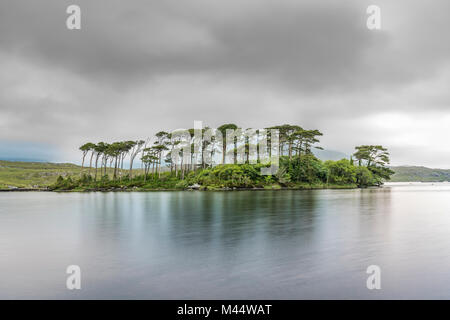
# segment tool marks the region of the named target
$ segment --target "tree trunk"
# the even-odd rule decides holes
[[[222,164],[225,164],[226,154],[226,148],[227,150],[226,142],[227,141],[223,140],[222,153]]]
[[[81,172],[84,166],[85,158],[87,154],[88,153],[83,153],[82,163],[81,170]]]
[[[92,161],[94,154],[93,150],[91,153],[90,162],[88,173],[89,177],[90,175],[90,174],[92,166]]]
[[[98,161],[100,157],[100,153],[98,153],[96,157],[95,168],[95,176],[94,181],[98,180],[97,179],[97,173],[98,165]]]
[[[237,139],[238,138],[234,137],[234,148],[233,152],[234,164],[237,164]]]
[[[289,160],[292,160],[292,143],[290,140],[289,145],[288,149],[289,148],[288,152],[289,158]]]
[[[256,145],[257,159],[257,163],[260,163],[260,150],[259,135],[259,129],[256,134],[257,134],[256,139],[257,139],[256,141]]]
[[[161,152],[159,157],[159,161],[158,166],[159,167],[158,172],[158,176],[159,180],[161,177],[161,162],[162,152]]]
[[[117,176],[118,162],[118,157],[120,156],[116,156],[115,158],[115,162],[114,169],[113,179],[116,180]]]
[[[81,177],[83,173],[83,169],[86,155],[87,155],[87,152],[83,152],[82,164],[81,169],[80,175]]]

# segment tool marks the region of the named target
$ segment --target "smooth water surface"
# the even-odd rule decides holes
[[[20,192],[0,193],[0,298],[47,298],[68,299],[72,298],[195,299],[247,299],[358,298],[366,299],[389,298],[450,298],[450,183],[412,184],[389,184],[383,188],[358,190],[277,191],[101,193],[56,193]],[[82,290],[66,290],[66,268],[70,265],[80,265],[82,272]],[[368,265],[378,265],[381,269],[381,290],[367,290]]]

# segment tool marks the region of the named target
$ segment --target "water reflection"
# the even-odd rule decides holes
[[[450,260],[450,252],[448,187],[424,186],[390,186],[386,188],[355,190],[275,191],[202,192],[98,193],[76,194],[22,194],[0,195],[0,298],[301,298],[372,298],[449,297],[450,282],[447,270]],[[65,266],[78,263],[83,269],[83,289],[76,293],[65,290]],[[383,290],[376,292],[365,289],[366,269],[369,264],[379,264],[383,273]],[[426,280],[418,275],[427,273]]]

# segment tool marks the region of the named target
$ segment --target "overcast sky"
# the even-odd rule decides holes
[[[450,120],[450,44],[448,40],[450,1],[370,1],[230,0],[222,1],[200,0],[120,1],[116,0],[58,1],[1,0],[0,7],[0,158],[19,156],[21,146],[38,157],[46,156],[51,161],[79,161],[78,146],[87,141],[109,141],[150,137],[159,130],[192,127],[195,119],[213,127],[230,122],[246,127],[261,128],[271,125],[289,123],[324,132],[321,146],[350,154],[358,144],[382,144],[391,150],[392,163],[450,168],[450,147],[447,130]],[[66,25],[66,8],[71,4],[80,5],[82,13],[81,30],[67,30]],[[381,7],[381,30],[368,30],[366,8],[370,3]],[[37,151],[47,148],[48,154]]]

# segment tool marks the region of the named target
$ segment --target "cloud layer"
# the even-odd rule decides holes
[[[350,153],[355,145],[365,143],[383,144],[390,148],[394,164],[421,164],[436,167],[449,167],[450,153],[445,133],[449,118],[450,44],[447,40],[449,1],[436,1],[431,4],[419,1],[378,1],[382,14],[382,30],[370,31],[366,27],[368,1],[305,1],[283,0],[209,1],[205,0],[123,1],[114,0],[76,1],[82,11],[82,30],[72,32],[65,27],[66,9],[73,1],[45,1],[3,0],[0,6],[0,141],[52,144],[61,150],[55,161],[77,161],[77,145],[87,141],[139,138],[150,136],[158,130],[192,126],[195,119],[212,126],[232,121],[246,127],[257,127],[285,123],[296,123],[324,131],[322,146]]]

